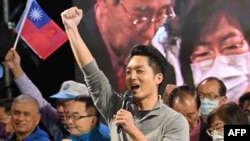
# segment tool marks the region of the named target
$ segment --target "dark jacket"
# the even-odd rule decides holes
[[[212,137],[208,135],[206,131],[209,127],[209,125],[203,121],[201,120],[203,119],[200,119],[201,123],[200,136],[200,141],[212,141]]]

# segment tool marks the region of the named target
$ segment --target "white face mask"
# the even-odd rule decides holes
[[[224,131],[214,131],[213,135],[212,136],[212,140],[215,141],[224,141]]]
[[[237,91],[241,94],[240,92],[245,91],[241,88],[237,87],[248,80],[249,80],[250,72],[250,52],[249,52],[237,55],[219,56],[214,59],[215,60],[212,59],[200,62],[194,63],[191,64],[191,67],[193,75],[195,86],[200,82],[206,78],[211,76],[216,77],[223,81],[225,84],[229,93],[230,90]],[[234,90],[236,89],[242,89],[240,90]]]

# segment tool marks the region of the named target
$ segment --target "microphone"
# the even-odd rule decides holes
[[[128,110],[128,108],[132,100],[133,94],[130,90],[126,89],[123,95],[123,100],[122,109]],[[117,133],[120,133],[122,129],[122,127],[123,126],[119,125],[117,127]]]

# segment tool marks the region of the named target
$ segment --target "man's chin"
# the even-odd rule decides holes
[[[24,127],[16,127],[16,130],[14,130],[20,134],[24,134],[26,132],[26,128]]]
[[[71,127],[70,129],[69,127],[70,134],[75,136],[79,136],[83,134],[84,133],[80,133],[77,129],[78,128],[75,128]]]

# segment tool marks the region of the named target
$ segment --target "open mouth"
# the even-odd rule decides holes
[[[131,90],[135,90],[139,88],[141,86],[137,85],[132,85],[131,88]]]

